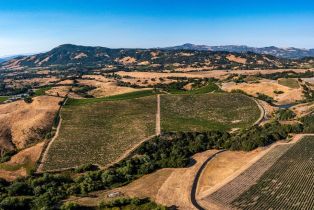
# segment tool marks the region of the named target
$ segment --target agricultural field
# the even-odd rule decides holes
[[[244,128],[253,124],[259,117],[261,113],[255,101],[245,95],[239,94],[217,93],[212,94],[186,95],[161,95],[161,131],[196,131],[219,130],[229,130],[239,128]]]
[[[298,83],[297,79],[291,78],[281,78],[279,79],[278,80],[278,84],[289,87],[290,88],[296,89],[300,87],[299,83]]]
[[[314,209],[314,173],[313,168],[314,140],[314,136],[307,136],[292,147],[258,180],[256,184],[252,186],[249,190],[242,194],[237,199],[232,202],[232,205],[240,209]]]
[[[203,199],[205,202],[215,206],[219,206],[218,210],[219,209],[227,209],[234,205],[240,208],[240,203],[235,204],[234,201],[243,193],[256,183],[259,179],[269,169],[270,169],[277,160],[281,160],[282,155],[286,153],[292,146],[292,144],[281,144],[283,145],[278,145],[273,148],[269,151],[260,159],[234,179],[213,193]],[[283,165],[281,169],[284,170],[287,165]],[[255,209],[270,209],[268,208],[252,208]],[[287,207],[282,209],[288,209]]]
[[[62,125],[58,136],[51,146],[47,154],[47,160],[44,164],[44,170],[51,170],[77,166],[89,163],[98,164],[104,166],[114,162],[128,150],[149,136],[154,135],[155,131],[156,107],[156,96],[149,96],[136,99],[112,101],[101,101],[98,103],[82,102],[81,104],[77,102],[73,102],[65,106],[61,111]]]

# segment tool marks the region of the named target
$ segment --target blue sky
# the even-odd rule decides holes
[[[96,46],[103,46],[116,48],[123,47],[159,47],[177,45],[189,42],[189,43],[213,45],[240,44],[260,47],[273,45],[281,47],[289,47],[314,48],[314,2],[309,0],[287,0],[283,1],[269,0],[258,1],[248,0],[220,0],[212,1],[192,0],[188,1],[184,0],[101,0],[56,0],[52,1],[38,0],[0,0],[0,56],[23,53],[32,53],[46,51],[61,44],[68,43]]]

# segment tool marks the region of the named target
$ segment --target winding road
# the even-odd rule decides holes
[[[195,208],[199,209],[200,210],[206,210],[198,203],[196,198],[197,188],[200,176],[201,176],[202,172],[206,166],[208,162],[214,158],[214,157],[223,152],[227,150],[221,150],[212,155],[205,161],[204,162],[201,166],[197,172],[195,176],[195,178],[192,185],[191,192],[191,201]]]
[[[157,106],[156,121],[156,134],[157,136],[160,135],[161,131],[160,118],[160,96],[158,93],[157,98]]]

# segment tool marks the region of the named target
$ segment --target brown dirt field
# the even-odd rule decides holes
[[[68,200],[74,201],[80,204],[89,205],[97,205],[101,200],[108,199],[107,196],[110,192],[121,192],[124,196],[135,197],[150,197],[158,203],[168,206],[175,205],[180,209],[186,210],[195,209],[190,201],[190,197],[191,189],[195,176],[195,175],[202,164],[208,157],[217,152],[217,150],[209,150],[195,155],[194,154],[193,158],[196,162],[194,165],[187,168],[172,168],[162,169],[155,172],[151,174],[146,175],[123,187],[119,188],[109,191],[103,191],[95,193],[92,193],[90,197],[84,198],[73,197]]]
[[[245,64],[247,60],[245,58],[237,57],[234,55],[228,55],[226,58],[230,61],[237,62],[238,63]]]
[[[49,90],[45,91],[46,94],[52,96],[65,97],[69,92],[71,88],[70,86],[57,86],[53,87]]]
[[[222,88],[224,90],[230,92],[230,91],[238,89],[242,90],[247,93],[254,96],[257,96],[257,93],[262,93],[269,96],[273,98],[277,101],[278,104],[286,104],[296,102],[296,101],[304,99],[302,88],[295,89],[284,86],[277,83],[277,81],[269,80],[260,80],[260,82],[258,83],[241,83],[237,84],[233,82],[225,83],[223,83]],[[285,93],[281,94],[275,94],[274,91],[282,91]]]
[[[208,163],[201,176],[198,184],[197,193],[197,197],[202,197],[206,191],[220,183],[239,169],[245,165],[261,151],[259,150],[255,150],[250,152],[236,151],[227,151],[222,153],[218,155]]]
[[[17,153],[16,155],[12,156],[11,160],[7,162],[0,164],[0,177],[5,179],[9,181],[15,180],[16,178],[27,175],[27,170],[28,170],[33,167],[37,161],[40,157],[42,151],[45,144],[45,142],[41,142],[31,147],[25,149]],[[14,168],[12,169],[17,168],[15,170],[5,170],[5,167],[9,167],[7,166]],[[1,169],[1,165],[3,167],[4,165],[4,169]]]
[[[126,64],[132,64],[136,62],[136,59],[133,57],[128,56],[120,59],[117,59],[115,60],[125,65]]]
[[[293,112],[294,111],[297,116],[298,117],[302,117],[308,114],[309,114],[314,111],[314,102],[310,102],[310,103],[299,104],[290,108]]]
[[[71,85],[75,82],[72,80],[64,80],[57,83],[59,85]]]
[[[52,124],[55,114],[59,107],[58,103],[63,99],[59,98],[60,97],[44,96],[34,97],[32,103],[28,104],[22,100],[7,104],[0,105],[0,124],[4,125],[0,127],[0,149],[13,150],[15,146],[18,149],[22,149],[31,144],[37,141],[42,139],[42,135],[49,130]]]
[[[193,86],[193,83],[189,83],[183,87],[185,90],[192,90]]]

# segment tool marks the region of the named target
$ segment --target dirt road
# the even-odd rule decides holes
[[[160,135],[161,131],[160,122],[160,96],[158,93],[157,98],[157,106],[156,121],[156,134],[157,136]]]

